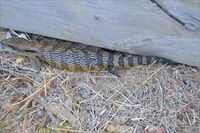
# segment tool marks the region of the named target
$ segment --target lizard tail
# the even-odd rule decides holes
[[[127,56],[124,62],[124,66],[127,67],[133,67],[139,65],[147,65],[152,63],[156,61],[160,63],[167,64],[171,64],[169,65],[174,64],[175,64],[177,63],[173,61],[165,58],[153,56],[149,56],[137,55],[131,55]]]

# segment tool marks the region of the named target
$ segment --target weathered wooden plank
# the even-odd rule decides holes
[[[200,31],[198,28],[199,15],[195,15],[195,24],[198,27],[194,30],[190,30],[168,14],[159,8],[159,6],[155,4],[153,0],[130,0],[126,1],[120,0],[112,0],[106,1],[99,0],[95,1],[89,0],[79,0],[75,1],[69,0],[60,0],[56,1],[50,0],[34,0],[36,1],[28,0],[24,1],[14,0],[0,0],[0,26],[2,27],[14,29],[23,31],[57,38],[85,43],[90,45],[103,47],[135,54],[155,55],[171,59],[181,63],[198,66],[200,66]],[[192,0],[188,3],[182,1],[183,5],[179,5],[178,8],[186,8],[190,7],[189,14],[197,14],[195,8],[189,4],[197,0]],[[183,17],[179,17],[179,19],[183,19]],[[187,9],[184,14],[187,14]],[[170,13],[177,12],[174,11]]]
[[[183,26],[189,30],[195,31],[199,31],[200,29],[200,0],[167,0],[169,1],[163,0],[151,0],[153,1],[164,10],[167,14],[171,15],[177,19]]]

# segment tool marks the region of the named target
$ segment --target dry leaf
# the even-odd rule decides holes
[[[25,96],[21,96],[13,98],[13,99],[9,102],[2,104],[0,107],[6,111],[6,112],[10,112],[13,108],[14,104],[21,101],[27,97]]]
[[[129,126],[123,125],[116,125],[108,124],[105,129],[106,132],[118,133],[122,132],[131,133],[133,132],[134,128]]]
[[[172,90],[170,91],[165,94],[166,98],[174,97],[176,94],[174,90]]]
[[[47,84],[45,85],[47,86],[43,86],[35,82],[34,81],[32,87],[37,90],[40,89],[40,91],[36,94],[39,96],[41,96],[45,94],[46,92],[47,94],[47,90],[48,91],[52,88],[54,87],[52,87],[54,84],[53,80],[51,81]]]
[[[6,111],[6,112],[10,112],[12,110],[13,106],[13,104],[9,102],[7,103],[5,103],[0,106],[0,107]]]
[[[156,132],[157,133],[165,133],[165,128],[164,127],[160,127]]]
[[[90,80],[95,86],[97,83],[96,78],[94,76],[90,76]]]
[[[30,121],[29,117],[28,119],[26,115],[24,118],[23,126],[21,130],[20,128],[20,132],[22,133],[26,133],[29,128],[31,127]]]
[[[76,118],[72,112],[71,114],[71,107],[66,107],[60,104],[55,102],[51,102],[49,105],[49,108],[52,113],[60,119],[64,121],[68,121],[73,124],[76,124],[77,120],[76,122]]]
[[[39,85],[39,84],[34,82],[32,86],[33,88],[37,90],[40,89],[38,93],[37,94],[38,96],[42,96],[45,92],[45,90],[43,86]]]
[[[26,81],[32,83],[33,81],[29,78],[25,76],[20,76],[10,79],[12,81],[18,80],[22,81]]]
[[[18,57],[17,57],[15,61],[17,65],[18,64],[19,64],[25,61],[26,58],[21,56],[20,56]]]
[[[27,97],[24,95],[25,96],[20,96],[16,97],[11,100],[11,103],[14,104],[23,100]]]

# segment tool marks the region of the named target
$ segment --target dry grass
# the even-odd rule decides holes
[[[45,66],[38,72],[35,68],[34,61],[27,58],[19,58],[4,52],[0,52],[0,132],[46,132],[50,131],[93,132],[146,132],[144,133],[155,132],[161,133],[168,132],[200,132],[200,79],[199,72],[191,67],[182,65],[176,66],[157,64],[153,64],[146,66],[139,66],[126,71],[119,71],[122,78],[118,78],[106,72],[92,73],[77,73],[64,71],[55,69]],[[5,38],[5,31],[0,32],[1,39]]]

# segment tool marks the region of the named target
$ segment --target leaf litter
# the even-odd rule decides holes
[[[125,71],[121,70],[119,72],[122,78],[118,78],[106,72],[91,73],[71,72],[60,70],[46,66],[42,66],[38,72],[34,64],[35,60],[15,56],[0,50],[0,125],[1,131],[9,132],[13,131],[18,132],[40,132],[47,131],[89,132],[143,132],[147,133],[152,132],[158,133],[171,132],[200,132],[200,76],[199,71],[189,66],[183,65],[172,66],[164,64],[153,63],[149,65],[135,67]],[[0,39],[4,39],[8,34],[5,29],[0,29]],[[53,39],[30,34],[27,38],[39,38],[51,41]],[[24,33],[19,35],[26,38],[27,34]],[[16,32],[13,33],[17,36]]]

